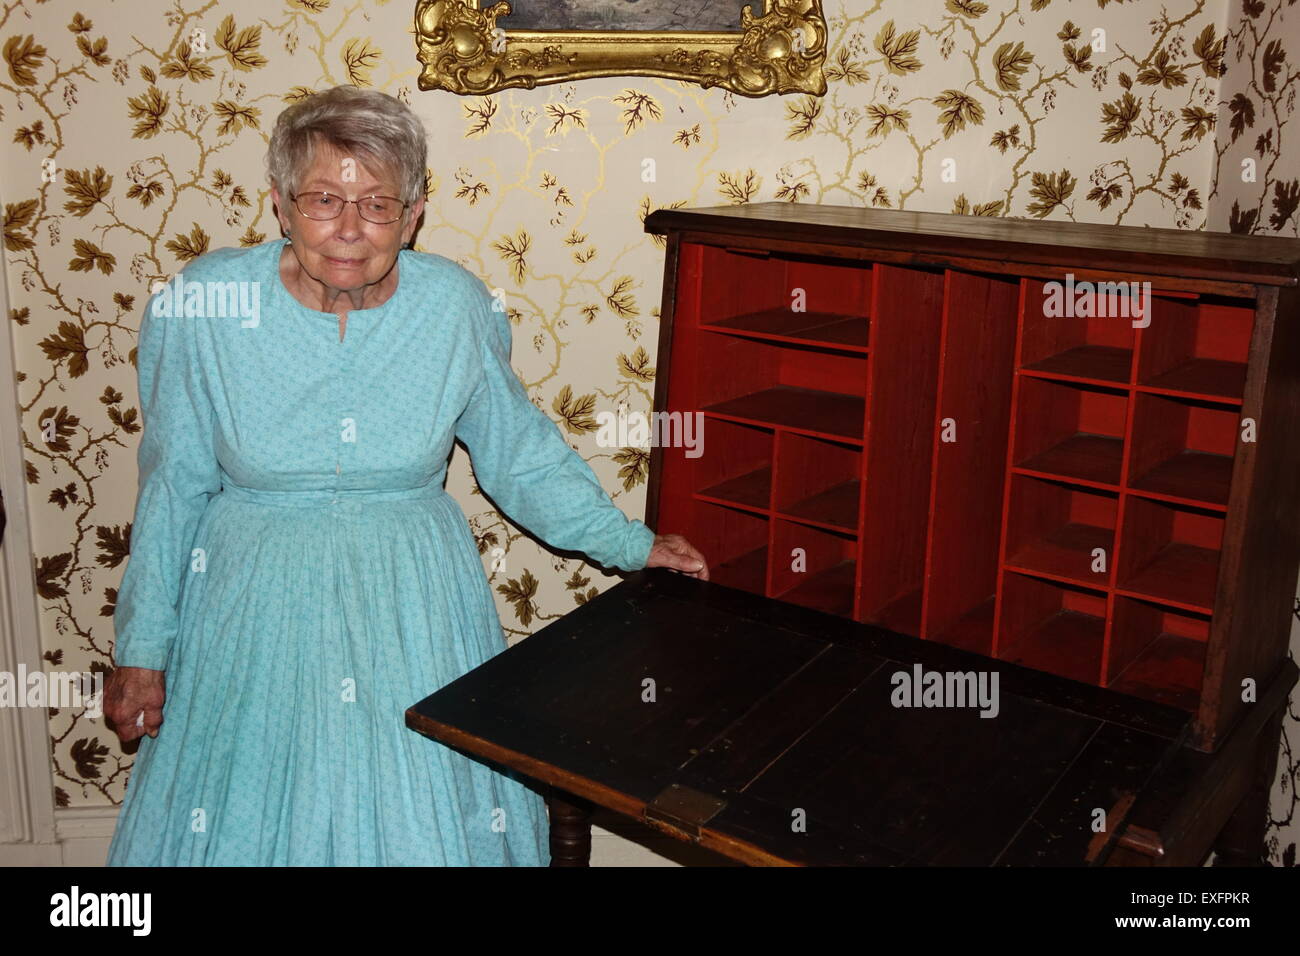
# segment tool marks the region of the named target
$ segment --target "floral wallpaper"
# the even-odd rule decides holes
[[[515,334],[514,365],[535,402],[553,418],[629,515],[642,515],[648,452],[597,446],[597,414],[618,409],[651,410],[664,246],[641,227],[652,209],[777,200],[980,215],[1297,235],[1299,147],[1289,126],[1298,81],[1291,48],[1300,14],[1293,0],[823,0],[830,30],[827,95],[749,99],[672,81],[622,77],[469,98],[417,89],[411,0],[84,0],[0,1],[0,164],[9,329],[15,343],[45,660],[65,670],[110,667],[115,590],[129,552],[139,421],[134,356],[140,310],[153,280],[166,279],[205,250],[278,238],[264,167],[266,142],[278,111],[309,92],[344,82],[382,89],[414,107],[430,132],[429,201],[416,247],[453,257],[505,293]],[[448,483],[470,517],[510,637],[524,637],[616,580],[541,549],[477,497],[463,452]],[[50,711],[57,805],[69,807],[120,803],[131,763],[109,731],[79,712]],[[1294,866],[1300,823],[1296,816],[1300,703],[1291,702],[1269,829],[1273,862]]]

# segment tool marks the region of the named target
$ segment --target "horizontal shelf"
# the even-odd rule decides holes
[[[1015,470],[1080,481],[1114,488],[1119,485],[1122,471],[1123,439],[1108,436],[1079,433],[1015,464]]]
[[[1000,648],[999,657],[1009,662],[1086,683],[1097,684],[1104,641],[1105,621],[1102,617],[1074,610],[1062,609],[1053,613],[1016,640]]]
[[[845,560],[833,566],[810,575],[798,585],[777,596],[781,600],[841,616],[852,616],[853,609],[856,565],[853,560]]]
[[[715,417],[784,428],[814,435],[821,435],[862,443],[866,401],[863,397],[788,386],[776,386],[736,398],[712,404],[703,408],[704,414]]]
[[[1092,571],[1094,549],[1102,548],[1107,558],[1106,568],[1109,569],[1109,559],[1114,547],[1114,529],[1078,523],[1070,523],[1054,529],[1041,537],[1026,544],[1008,557],[1006,564],[1010,569],[1094,588],[1103,588],[1107,585],[1109,574]]]
[[[850,480],[804,499],[778,512],[778,516],[826,527],[856,535],[857,531],[861,489],[859,481]]]
[[[1040,377],[1060,378],[1085,382],[1116,383],[1126,384],[1130,381],[1133,357],[1133,349],[1096,345],[1081,345],[1022,366],[1022,372]]]
[[[1161,633],[1108,685],[1112,690],[1176,707],[1187,712],[1195,711],[1199,704],[1206,648],[1206,642],[1170,633]]]
[[[769,506],[772,475],[772,467],[766,466],[697,491],[695,497],[766,512]]]
[[[1165,545],[1136,572],[1117,583],[1116,592],[1204,613],[1211,613],[1214,602],[1219,560],[1219,551],[1179,542],[1172,542]]]
[[[1221,510],[1226,509],[1233,470],[1233,458],[1229,456],[1190,451],[1184,451],[1163,461],[1129,483],[1129,490],[1147,495],[1211,506]]]
[[[795,312],[787,308],[775,308],[723,319],[701,322],[700,329],[772,341],[816,346],[860,353],[868,352],[869,322],[866,317],[822,312]]]
[[[1191,397],[1206,397],[1218,400],[1228,399],[1238,402],[1242,400],[1246,376],[1246,364],[1214,359],[1192,358],[1170,370],[1139,383],[1140,390]]]

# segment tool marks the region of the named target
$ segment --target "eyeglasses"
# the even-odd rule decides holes
[[[359,214],[366,221],[377,224],[387,224],[397,221],[409,204],[392,197],[370,196],[354,200],[347,200],[323,191],[312,191],[290,196],[301,215],[314,220],[332,220],[338,217],[347,203],[356,203]]]

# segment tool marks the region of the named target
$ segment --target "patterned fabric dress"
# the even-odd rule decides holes
[[[256,283],[258,315],[188,316],[149,299],[139,335],[138,368],[144,429],[139,450],[139,497],[115,614],[117,665],[166,670],[164,720],[157,738],[143,737],[109,854],[109,865],[538,865],[547,863],[545,803],[522,783],[405,728],[404,710],[506,648],[480,555],[460,506],[442,488],[455,438],[468,448],[478,484],[512,520],[555,548],[582,552],[600,564],[632,571],[645,566],[654,532],[621,513],[551,420],[531,403],[509,365],[510,325],[478,277],[443,256],[400,251],[398,290],[379,307],[351,311],[340,343],[337,316],[304,307],[279,280],[283,238],[250,248],[213,250],[182,269],[185,293],[196,283]]]

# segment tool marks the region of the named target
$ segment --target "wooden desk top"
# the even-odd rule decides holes
[[[1123,817],[1158,767],[1170,761],[1190,726],[1190,715],[1175,709],[665,571],[640,572],[407,710],[407,725],[420,733],[749,864],[1084,865],[1104,862]],[[931,672],[983,672],[988,690],[997,674],[997,715],[981,718],[980,707],[895,707],[900,672],[913,677]],[[1107,831],[1093,833],[1094,807],[1107,812]]]
[[[679,230],[735,235],[741,240],[763,230],[785,239],[899,250],[910,255],[962,255],[986,258],[993,262],[1043,263],[1059,257],[1062,247],[1075,256],[1085,249],[1089,267],[1123,273],[1147,271],[1169,276],[1194,277],[1283,286],[1300,285],[1300,239],[1210,231],[997,217],[775,201],[711,207],[654,210],[645,220],[645,231],[658,234]]]

